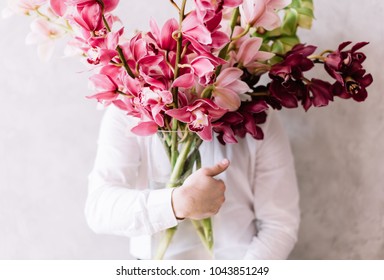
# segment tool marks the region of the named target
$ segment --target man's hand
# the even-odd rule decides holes
[[[188,218],[198,220],[209,217],[217,213],[224,202],[225,185],[223,181],[213,177],[225,171],[229,165],[229,161],[225,159],[219,163],[211,167],[204,167],[198,170],[189,176],[181,187],[175,189],[172,194],[172,203],[175,216],[179,219]]]

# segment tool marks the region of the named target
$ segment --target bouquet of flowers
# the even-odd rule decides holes
[[[169,0],[169,4],[173,5],[178,19],[171,18],[160,27],[154,20],[150,20],[150,31],[136,33],[132,38],[125,38],[122,23],[112,12],[118,6],[119,0],[15,0],[12,7],[29,15],[36,15],[26,41],[39,44],[39,54],[46,57],[52,53],[53,39],[67,35],[71,38],[69,46],[77,51],[95,71],[90,80],[96,92],[90,97],[107,106],[113,104],[140,121],[132,130],[135,134],[143,136],[158,134],[168,155],[172,170],[167,187],[179,187],[185,178],[201,165],[199,147],[203,141],[211,141],[215,135],[222,145],[236,143],[238,138],[250,134],[254,139],[263,140],[263,131],[259,125],[266,121],[268,110],[275,109],[303,107],[306,112],[309,108],[326,106],[337,97],[362,101],[367,97],[366,89],[373,81],[362,65],[366,56],[359,50],[368,43],[360,42],[347,49],[351,42],[341,43],[336,50],[326,50],[316,54],[316,46],[301,44],[297,34],[298,28],[310,28],[313,17],[313,0],[192,0],[192,8],[187,9],[187,0]],[[213,246],[211,219],[192,221],[202,241],[210,251]],[[322,64],[330,79],[308,78],[307,74],[317,64]],[[172,228],[167,231],[156,258],[162,258],[177,228]],[[267,76],[266,82],[261,82],[261,76]]]

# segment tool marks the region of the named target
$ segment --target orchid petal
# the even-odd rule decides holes
[[[194,74],[192,73],[188,73],[180,76],[173,82],[172,87],[178,87],[187,88],[191,88],[194,84]]]
[[[244,81],[240,80],[236,80],[232,82],[233,83],[227,85],[226,88],[231,90],[239,94],[242,93],[250,92],[251,90],[248,85]]]
[[[254,38],[250,38],[242,43],[238,51],[237,60],[245,65],[246,65],[254,60],[255,55],[258,51],[260,48],[262,43],[262,39],[258,37],[252,37]]]
[[[110,91],[115,91],[116,89],[116,85],[112,82],[111,78],[106,75],[102,74],[96,74],[92,76],[88,79],[92,82],[96,88],[102,89]]]
[[[218,77],[215,84],[218,86],[222,87],[226,87],[229,84],[238,79],[242,76],[243,72],[243,71],[239,69],[234,67],[230,67],[223,70]]]
[[[281,21],[279,16],[273,11],[269,11],[267,10],[259,19],[256,24],[258,26],[264,27],[266,30],[270,31],[280,26],[281,25]]]
[[[101,92],[90,96],[86,96],[86,98],[91,99],[95,99],[99,102],[104,101],[110,101],[115,100],[118,95],[114,92],[108,91],[104,92]]]
[[[205,141],[211,141],[212,139],[212,129],[211,125],[204,127],[201,131],[197,132],[196,132],[199,136],[199,137]]]
[[[213,93],[215,103],[222,108],[226,109],[230,111],[235,111],[240,107],[241,101],[241,100],[238,94],[232,90],[227,88],[216,88]]]
[[[187,107],[184,107],[182,108],[167,110],[165,113],[170,116],[182,122],[187,123],[189,122],[191,117],[191,113],[187,111]]]
[[[152,135],[156,133],[158,129],[158,125],[153,121],[148,121],[146,122],[141,122],[136,126],[131,129],[131,132],[137,135],[142,136],[148,136]]]
[[[269,0],[268,5],[272,7],[274,8],[272,9],[282,9],[291,4],[292,0]]]
[[[65,14],[67,8],[66,3],[65,1],[61,0],[50,0],[50,6],[53,11],[59,16],[61,17],[62,16]]]

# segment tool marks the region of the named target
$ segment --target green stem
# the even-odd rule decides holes
[[[212,232],[211,220],[212,219],[209,218],[202,220],[191,220],[192,223],[196,230],[196,231],[200,238],[205,248],[212,254],[213,243]]]
[[[249,30],[250,30],[251,26],[252,25],[248,24],[247,25],[243,32],[236,36],[231,38],[231,42],[233,42],[239,39],[247,34],[248,34]]]
[[[174,70],[174,80],[179,76],[179,64],[181,59],[182,51],[182,23],[185,17],[185,9],[187,0],[183,0],[181,7],[179,11],[179,30],[177,40],[176,58]],[[171,165],[173,170],[176,163],[178,156],[178,137],[176,133],[172,135],[171,156]],[[174,87],[172,90],[174,108],[178,108],[178,88]],[[177,132],[178,126],[178,120],[174,118],[172,121],[172,130]]]
[[[195,143],[195,134],[190,133],[187,137],[187,139],[177,159],[176,163],[172,169],[170,180],[167,187],[175,187],[179,186],[179,179],[183,176],[184,165],[192,147],[192,144]],[[177,229],[177,227],[166,229],[165,234],[160,243],[155,256],[155,259],[163,259],[166,251],[169,246],[172,239]],[[172,131],[171,134],[177,134],[176,132]]]
[[[240,13],[239,10],[238,6],[233,12],[232,15],[231,19],[230,24],[231,29],[230,38],[232,38],[235,26],[237,25],[238,18]]]
[[[176,3],[172,0],[170,0],[171,4],[179,11],[180,11],[180,9]]]
[[[310,55],[312,56],[308,56],[308,59],[314,60],[325,61],[325,58],[321,55]]]
[[[118,53],[119,57],[123,64],[123,66],[130,77],[134,78],[135,76],[129,66],[125,58],[122,48],[121,48],[119,44],[116,48],[116,49]],[[110,27],[107,20],[106,19],[104,14],[103,13],[102,18],[103,22],[108,32],[111,32],[111,28]]]
[[[235,26],[237,25],[237,21],[240,13],[239,12],[239,8],[237,8],[233,11],[230,23],[231,30],[230,37],[230,42],[225,45],[224,48],[221,49],[219,53],[219,57],[223,59],[226,59],[229,49],[231,41],[232,43],[232,38]],[[223,65],[219,65],[216,69],[215,73],[216,77],[220,74],[222,66]]]
[[[319,55],[322,56],[323,56],[328,53],[332,53],[335,51],[328,49],[330,50],[325,50]]]
[[[214,86],[212,85],[208,86],[203,90],[203,92],[201,93],[201,97],[204,98],[210,98],[211,96],[212,91],[214,90]]]
[[[35,11],[37,15],[43,18],[49,22],[56,25],[57,26],[63,29],[68,33],[73,31],[72,29],[66,20],[64,21],[68,24],[66,25],[64,25],[52,20],[52,18],[51,18],[40,11],[39,8],[36,8]]]
[[[190,153],[191,148],[194,141],[194,134],[190,134],[187,138],[186,142],[185,142],[181,151],[177,158],[177,159],[174,166],[173,167],[168,187],[177,187],[180,182],[179,181],[182,175],[185,163],[189,153]]]
[[[164,256],[166,251],[169,246],[174,235],[177,229],[177,227],[173,227],[171,228],[170,228],[165,231],[165,235],[162,239],[157,250],[156,254],[154,258],[155,260],[159,260],[163,259]]]
[[[182,47],[182,23],[185,17],[185,9],[187,0],[183,0],[182,3],[181,7],[179,11],[179,30],[177,36],[177,40],[176,55],[174,71],[174,79],[176,79],[179,75],[179,66],[183,50]],[[172,89],[174,105],[176,109],[178,106],[178,88],[176,87]]]

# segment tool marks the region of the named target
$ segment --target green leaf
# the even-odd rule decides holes
[[[301,2],[302,2],[300,6],[306,8],[310,8],[308,9],[314,10],[313,0],[301,0]]]
[[[298,22],[298,26],[302,27],[300,28],[311,29],[312,25],[313,19],[314,18],[303,15],[299,15]]]
[[[278,39],[285,45],[288,45],[293,47],[295,45],[300,43],[299,37],[295,35],[296,36],[285,36]]]
[[[301,7],[301,2],[303,1],[299,0],[292,0],[291,4],[287,7],[293,8],[297,8]]]
[[[284,54],[284,45],[280,40],[276,40],[272,45],[271,50],[273,53],[280,54]]]
[[[269,65],[270,63],[270,65],[274,65],[283,61],[283,58],[282,58],[278,56],[274,56],[270,61]]]
[[[299,15],[296,10],[291,8],[292,9],[287,10],[286,13],[285,17],[283,21],[282,27],[281,27],[283,34],[289,35],[293,35],[296,34],[298,23],[298,19]]]
[[[300,8],[297,8],[296,10],[300,15],[304,15],[309,17],[314,18],[314,14],[312,9],[304,7]]]
[[[282,31],[281,28],[276,28],[276,29],[266,32],[263,36],[264,38],[277,37],[281,36],[282,35]]]

